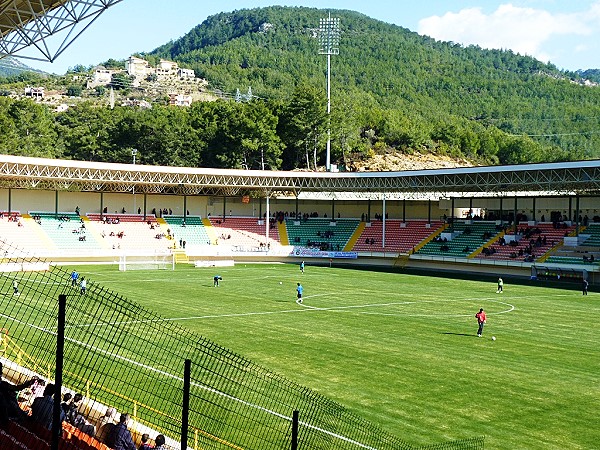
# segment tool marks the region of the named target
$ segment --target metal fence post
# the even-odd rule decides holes
[[[61,408],[61,399],[63,370],[64,344],[66,305],[66,294],[59,294],[58,301],[57,335],[56,356],[55,387],[53,410],[53,418],[51,436],[52,434],[51,450],[59,450],[59,440],[62,433]]]
[[[293,411],[292,424],[292,441],[291,450],[297,450],[298,448],[298,431],[299,417],[299,413],[298,409]]]
[[[182,415],[181,438],[181,450],[187,450],[187,444],[189,423],[189,407],[190,397],[191,375],[191,360],[186,358],[184,366],[184,377],[183,396]]]

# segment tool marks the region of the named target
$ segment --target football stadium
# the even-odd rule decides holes
[[[600,161],[594,160],[556,163],[386,172],[299,172],[150,166],[0,155],[0,450],[80,450],[124,448],[122,439],[139,448],[213,450],[370,450],[589,449],[598,447],[597,424],[599,354],[597,332],[600,237]],[[44,40],[54,32],[93,18],[118,1],[42,1],[3,2],[0,11],[1,57],[31,46],[44,50]],[[43,54],[50,61],[64,51],[67,41],[55,54]]]
[[[130,415],[129,429],[138,444],[143,434],[164,436],[169,448],[375,448],[592,448],[595,442],[584,431],[592,426],[598,355],[591,327],[580,326],[582,318],[598,310],[593,293],[598,265],[597,161],[384,173],[310,173],[177,168],[1,156],[2,318],[4,379],[17,385],[34,378],[61,386],[62,393],[82,394],[80,410],[92,432],[87,434],[66,423],[61,444],[103,447],[100,421],[109,408]],[[9,431],[36,440],[29,448],[51,441],[50,436],[12,422]],[[488,317],[481,340],[477,338],[475,313],[484,307]],[[37,392],[29,388],[18,394],[21,409],[30,409]],[[304,287],[302,302],[296,300],[296,285]],[[591,296],[581,295],[584,281],[590,285]],[[497,278],[504,280],[504,289],[498,293]]]

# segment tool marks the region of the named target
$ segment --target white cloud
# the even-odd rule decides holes
[[[544,47],[551,39],[559,36],[580,37],[579,45],[584,45],[581,40],[598,39],[589,37],[596,33],[600,22],[600,1],[596,1],[586,11],[570,13],[552,13],[546,10],[515,6],[510,3],[502,4],[490,14],[485,14],[481,8],[469,8],[454,12],[448,12],[441,16],[432,16],[419,21],[419,33],[439,40],[456,42],[466,45],[478,45],[484,48],[503,49],[510,49],[518,53],[533,56],[543,61],[549,61],[558,50]]]

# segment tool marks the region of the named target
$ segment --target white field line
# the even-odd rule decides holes
[[[127,363],[157,374],[173,379],[182,383],[185,382],[183,378],[139,362],[85,343],[65,336],[65,340],[89,350]],[[221,391],[199,383],[192,382],[191,385],[216,395],[221,396],[229,400],[240,403],[251,408],[273,415],[281,419],[291,422],[292,418],[288,416],[233,396]],[[365,449],[370,450],[378,450],[354,440],[310,424],[305,422],[300,421],[299,423],[308,428],[316,430],[322,433],[339,439]],[[32,324],[25,323],[7,315],[0,314],[0,316],[50,335],[56,338],[58,333]]]
[[[165,318],[161,318],[112,322],[98,322],[85,324],[69,325],[65,328],[81,328],[107,326],[130,325],[148,323],[155,323],[175,321],[183,321],[219,318],[247,317],[254,316],[299,313],[309,311],[320,311],[343,312],[361,309],[427,303],[469,301],[460,299],[458,300],[428,300],[395,302],[329,307],[317,307],[303,303],[296,300],[296,304],[304,309],[239,313]],[[464,314],[440,314],[436,313],[420,314],[387,313],[363,311],[359,311],[358,314],[412,317],[470,317],[472,313]],[[489,301],[506,305],[508,309],[498,312],[488,313],[488,315],[497,315],[511,312],[516,309],[514,305],[500,301],[493,297],[485,299],[478,299],[478,301]],[[303,297],[303,300],[317,297],[335,295],[326,293]]]

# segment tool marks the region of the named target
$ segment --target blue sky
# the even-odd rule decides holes
[[[54,63],[44,63],[23,59],[24,64],[49,72],[60,74],[77,64],[94,65],[110,58],[123,59],[136,52],[148,52],[160,45],[180,37],[211,15],[226,11],[275,5],[316,7],[322,9],[346,9],[360,12],[370,17],[401,26],[436,39],[466,44],[476,44],[482,47],[509,49],[521,54],[531,55],[545,62],[551,62],[560,68],[569,70],[600,68],[600,0],[520,0],[506,1],[484,0],[424,0],[416,1],[394,0],[351,0],[299,1],[225,0],[220,2],[201,0],[124,0],[105,11]],[[23,54],[37,55],[29,50]]]

